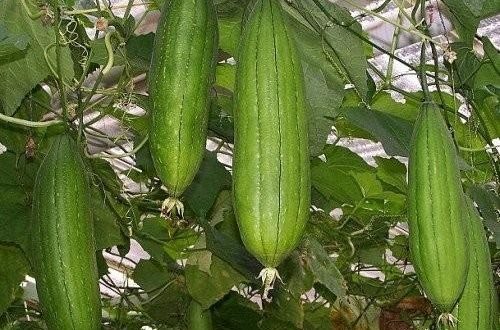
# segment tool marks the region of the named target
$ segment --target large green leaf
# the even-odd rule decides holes
[[[360,97],[364,100],[368,100],[367,65],[365,56],[363,43],[358,36],[362,33],[361,25],[353,19],[348,10],[336,4],[326,0],[311,0],[301,1],[293,0],[288,2],[293,7],[297,9],[301,17],[297,16],[296,12],[290,8],[286,9],[305,26],[316,33],[315,41],[322,50],[327,59],[337,72],[337,75],[343,79],[344,83],[351,83],[354,87]]]
[[[500,198],[491,187],[485,186],[473,186],[468,189],[468,192],[477,204],[480,212],[485,221],[485,223],[489,230],[493,233],[493,237],[496,243],[497,249],[500,249],[500,224],[499,220],[498,211],[500,208]]]
[[[221,330],[232,330],[236,329],[241,330],[252,330],[259,329],[258,324],[261,318],[261,312],[259,309],[258,305],[247,299],[235,292],[230,292],[225,298],[214,306],[213,311],[213,315],[214,329]]]
[[[124,236],[121,232],[117,222],[119,219],[113,208],[105,198],[103,193],[94,188],[92,191],[92,196],[91,201],[93,214],[95,238],[96,242],[96,250],[100,250],[115,246],[127,244]]]
[[[345,92],[344,87],[344,83],[333,63],[328,58],[321,38],[317,33],[306,26],[304,21],[288,8],[289,18],[288,22],[294,34],[301,59],[304,75],[306,98],[310,108],[309,138],[310,152],[313,156],[320,154],[325,144],[333,124],[333,118],[337,116],[337,111],[341,104]]]
[[[14,35],[8,32],[6,28],[2,25],[0,25],[0,66],[5,64],[19,59],[23,57],[26,53],[27,47],[28,49],[29,37],[24,34]]]
[[[322,302],[314,302],[305,304],[304,309],[305,314],[304,317],[304,329],[313,330],[332,330],[331,319],[331,312],[330,308],[326,307]]]
[[[219,0],[215,2],[218,14],[219,38],[219,48],[230,56],[237,58],[240,37],[242,26],[241,27],[244,12],[248,1],[223,0]]]
[[[265,318],[263,322],[263,328],[268,330],[267,323],[269,319],[277,319],[283,322],[290,323],[294,327],[301,330],[303,327],[304,314],[303,305],[299,297],[295,297],[280,286],[272,295],[273,299],[271,304],[267,304],[265,310]]]
[[[393,156],[409,156],[409,148],[413,126],[411,122],[374,110],[369,110],[364,107],[358,107],[356,108],[344,108],[343,113],[350,122],[368,132],[381,142],[387,154]]]
[[[377,178],[386,185],[390,187],[389,189],[395,188],[394,192],[401,193],[405,194],[407,190],[406,175],[407,170],[405,165],[399,161],[395,158],[390,158],[390,159],[379,157],[374,157],[377,164]]]
[[[320,193],[328,199],[334,200],[338,203],[348,203],[352,205],[357,201],[363,198],[363,193],[361,188],[352,173],[355,172],[370,172],[375,171],[362,158],[345,147],[331,146],[327,146],[325,150],[326,161],[324,162],[317,159],[312,162],[311,173],[312,184]]]
[[[340,299],[346,295],[347,285],[342,275],[335,265],[334,261],[326,252],[320,243],[312,237],[309,237],[304,240],[304,248],[306,252],[304,259],[306,266],[310,268],[315,277],[315,281],[323,285],[333,294]]]
[[[0,241],[18,244],[27,252],[29,248],[28,229],[30,225],[31,217],[31,193],[33,186],[34,179],[39,163],[38,161],[26,161],[23,157],[19,158],[11,152],[7,152],[0,155]]]
[[[24,279],[26,274],[28,273],[29,266],[27,261],[21,250],[13,247],[4,246],[0,245],[0,259],[2,262],[2,266],[0,269],[0,316],[9,305],[22,291],[20,284]]]
[[[480,21],[479,15],[476,15],[475,13],[478,3],[483,0],[442,0],[448,8],[452,15],[452,20],[455,27],[462,41],[472,46],[472,42]],[[473,8],[471,11],[471,7]]]
[[[41,21],[41,19],[33,20],[29,17],[24,8],[20,5],[18,0],[4,0],[0,2],[0,18],[13,34],[27,34],[30,39],[30,47],[25,57],[7,64],[0,66],[0,101],[4,111],[7,115],[12,115],[20,104],[25,95],[30,91],[39,83],[52,74],[44,56],[44,49],[53,68],[56,64],[55,48],[51,47],[55,41],[55,34],[54,29],[50,26],[45,26]],[[66,82],[71,82],[74,74],[72,61],[69,48],[66,46],[61,48],[61,70],[63,77]],[[36,11],[38,7],[34,5],[34,1],[28,0],[27,2],[32,11]]]
[[[401,214],[405,208],[406,196],[393,186],[396,185],[401,187],[402,176],[390,177],[386,174],[381,177],[376,168],[370,166],[358,155],[346,148],[335,146],[328,146],[325,152],[326,162],[316,159],[312,162],[311,175],[313,187],[322,194],[325,199],[342,208],[344,212],[353,216],[366,225],[375,218]],[[387,181],[391,182],[390,187]]]
[[[185,270],[186,282],[187,288],[191,296],[201,304],[204,309],[208,308],[222,298],[230,291],[232,287],[237,285],[246,279],[227,263],[215,256],[214,257],[209,250],[195,252],[189,259]],[[203,245],[197,245],[196,248],[201,248]]]
[[[222,164],[218,162],[215,154],[206,152],[198,173],[189,187],[184,194],[184,199],[187,206],[198,216],[205,217],[212,206],[218,193],[222,190],[231,186],[231,177],[229,173]]]

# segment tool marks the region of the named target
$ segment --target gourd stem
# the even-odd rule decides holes
[[[429,92],[427,81],[426,70],[426,43],[424,40],[422,43],[420,59],[420,73],[419,71],[420,80],[425,100],[429,102],[432,101],[431,96]]]
[[[27,127],[36,128],[48,127],[51,126],[60,124],[64,121],[58,120],[54,120],[43,122],[39,122],[26,120],[18,118],[8,116],[0,113],[0,120],[10,123]]]

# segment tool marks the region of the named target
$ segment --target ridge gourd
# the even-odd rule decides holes
[[[408,191],[408,218],[410,234],[409,239],[409,245],[413,265],[423,290],[432,303],[443,313],[449,315],[463,291],[467,275],[469,258],[464,226],[463,201],[463,193],[458,165],[458,159],[454,143],[438,107],[432,103],[426,102],[422,106],[414,127],[409,158]]]
[[[208,117],[211,100],[211,90],[214,79],[217,56],[218,32],[216,13],[212,0],[167,0],[164,5],[157,31],[149,76],[149,91],[152,102],[149,133],[151,155],[158,175],[171,197],[164,202],[163,209],[168,213],[175,207],[182,216],[183,206],[178,199],[192,181],[198,170],[204,154],[206,142]]]
[[[265,285],[264,298],[272,286],[277,275],[276,268],[281,262],[298,244],[309,216],[310,198],[310,177],[307,126],[308,116],[306,110],[301,64],[291,35],[286,26],[281,7],[278,1],[270,0],[258,0],[251,4],[241,38],[237,69],[234,116],[235,136],[233,167],[233,195],[235,212],[242,240],[248,251],[256,257],[265,267],[260,275]]]
[[[33,213],[33,221],[31,228],[32,259],[35,273],[37,290],[43,311],[43,317],[49,330],[94,330],[101,329],[101,307],[93,230],[92,214],[90,210],[88,184],[84,165],[74,143],[69,136],[63,135],[55,138],[38,171],[34,188]]]
[[[492,273],[491,257],[488,244],[483,225],[482,220],[471,200],[467,198],[467,229],[469,241],[470,253],[470,258],[469,269],[465,286],[464,291],[458,302],[454,313],[457,319],[457,330],[468,330],[472,329],[491,330],[495,330],[500,329],[498,322],[498,299]]]

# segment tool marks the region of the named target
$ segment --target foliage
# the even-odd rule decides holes
[[[394,29],[394,46],[373,43],[362,26],[365,19],[383,17],[388,25],[399,25],[385,14],[402,2],[389,0],[370,10],[357,8],[352,0],[349,9],[326,0],[280,1],[300,53],[310,120],[309,131],[312,189],[311,215],[301,245],[277,268],[284,282],[277,282],[270,303],[261,301],[261,282],[257,278],[261,265],[247,252],[240,239],[232,204],[231,160],[233,143],[233,96],[239,39],[248,1],[216,0],[220,38],[216,82],[210,111],[208,147],[199,172],[182,198],[185,208],[184,218],[163,219],[160,210],[166,195],[152,164],[148,141],[149,97],[144,89],[155,35],[144,24],[149,16],[131,16],[132,8],[150,14],[161,8],[163,0],[127,2],[125,8],[98,6],[94,0],[0,0],[0,261],[0,329],[44,329],[37,304],[23,304],[33,298],[19,285],[31,273],[28,229],[34,179],[52,138],[69,128],[86,155],[86,170],[91,178],[92,204],[101,287],[112,294],[103,298],[103,329],[139,329],[145,325],[158,329],[186,329],[186,311],[192,299],[211,311],[214,329],[393,329],[388,324],[396,324],[403,329],[432,327],[437,315],[422,295],[408,254],[406,159],[408,155],[413,125],[425,95],[401,83],[400,72],[407,76],[424,68],[431,88],[430,96],[443,112],[459,152],[463,188],[474,201],[489,233],[493,269],[500,265],[500,160],[497,146],[500,135],[500,53],[489,37],[475,35],[481,19],[500,13],[495,0],[454,1],[445,0],[440,8],[421,0],[399,17],[409,24]],[[394,48],[403,33],[419,43],[425,39],[429,61],[404,57]],[[430,37],[444,16],[451,20],[459,36],[441,43]],[[350,141],[378,143],[385,155],[361,158]],[[138,261],[124,256],[138,244],[149,257]],[[111,274],[118,269],[124,273],[125,283],[115,283]],[[388,59],[382,69],[378,61],[384,56]],[[482,44],[481,54],[471,46]]]

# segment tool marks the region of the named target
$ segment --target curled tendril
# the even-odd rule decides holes
[[[79,25],[77,19],[73,16],[69,15],[67,18],[68,22],[64,25],[64,31],[65,32],[61,31],[61,36],[63,39],[62,45],[70,45],[76,48],[81,49],[81,57],[78,62],[80,66],[85,67],[86,62],[88,61],[89,55],[88,48],[86,45],[82,44],[78,41],[79,37],[77,30]]]
[[[50,61],[49,56],[49,50],[56,46],[56,43],[52,43],[44,47],[44,58],[49,69],[54,77],[59,78],[57,73],[54,67]]]

